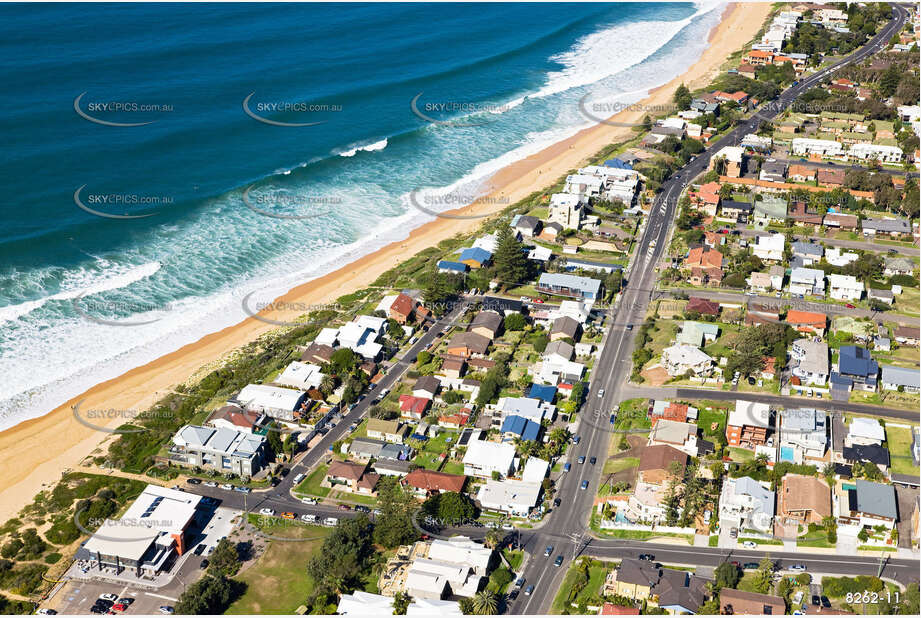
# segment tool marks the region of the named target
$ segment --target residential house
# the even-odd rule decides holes
[[[446,351],[448,355],[469,359],[474,356],[485,356],[491,341],[489,338],[477,333],[468,331],[455,333],[447,344]]]
[[[799,241],[791,243],[792,255],[795,257],[800,258],[801,262],[804,266],[809,266],[813,264],[817,264],[822,258],[824,254],[824,249],[821,245]]]
[[[410,296],[404,293],[399,293],[387,310],[388,317],[396,321],[400,324],[405,324],[413,318],[414,312],[417,302]]]
[[[839,300],[858,300],[862,297],[864,289],[864,284],[851,275],[828,274],[829,290],[829,294],[831,298]]]
[[[393,616],[393,598],[378,594],[369,593],[362,590],[356,590],[353,594],[341,594],[336,612],[339,615],[372,616]]]
[[[688,423],[668,420],[659,420],[652,428],[647,442],[648,446],[665,445],[675,448],[692,457],[697,457],[700,453],[700,445],[698,439],[696,425]]]
[[[906,326],[898,326],[895,330],[894,335],[896,342],[902,345],[914,347],[918,347],[921,340],[921,331],[918,327]]]
[[[320,366],[312,363],[306,363],[299,361],[292,361],[279,376],[275,378],[274,383],[282,386],[286,386],[306,391],[319,388],[322,381],[325,376],[322,372]]]
[[[845,251],[835,247],[830,247],[825,252],[825,259],[830,265],[842,267],[859,259],[859,257],[857,253]]]
[[[909,393],[919,393],[919,371],[916,369],[899,367],[888,365],[881,365],[881,381],[883,390],[904,392]]]
[[[537,398],[519,397],[500,397],[495,406],[494,420],[500,421],[510,415],[517,415],[531,420],[539,424],[545,419],[552,421],[555,416],[556,408],[553,404]]]
[[[810,182],[816,179],[816,169],[803,165],[795,164],[790,166],[787,177],[790,180],[794,182]]]
[[[784,615],[786,611],[786,601],[781,597],[725,587],[720,590],[720,614],[749,615]]]
[[[549,332],[549,337],[551,342],[568,338],[574,341],[578,340],[581,327],[578,321],[569,316],[560,316],[553,321],[551,328]]]
[[[462,377],[466,368],[466,362],[464,358],[460,358],[451,356],[443,359],[441,370],[441,373],[447,378],[456,380]]]
[[[539,502],[541,493],[543,488],[541,482],[531,482],[511,479],[499,480],[488,479],[485,483],[480,485],[476,497],[478,502],[482,509],[501,512],[512,516],[527,517]]]
[[[653,445],[641,450],[638,468],[638,480],[652,485],[665,485],[676,469],[682,474],[688,462],[688,455],[680,450],[668,445]]]
[[[856,528],[862,528],[880,526],[890,529],[894,527],[898,518],[898,511],[894,486],[859,479],[854,482],[854,489],[845,490],[845,499],[839,500],[839,515],[838,520],[839,526],[850,526]]]
[[[465,426],[470,420],[470,413],[462,411],[452,414],[439,416],[438,423],[439,426],[452,429],[459,429]]]
[[[838,371],[831,374],[831,379],[833,386],[849,391],[853,388],[872,392],[876,390],[877,379],[879,371],[878,363],[872,359],[869,351],[865,348],[854,346],[841,346],[839,353]]]
[[[254,434],[266,422],[267,416],[260,413],[248,413],[239,406],[228,404],[212,412],[206,420],[204,425],[214,427],[220,429],[222,428]]]
[[[772,159],[767,159],[762,165],[759,175],[759,179],[764,181],[781,183],[785,182],[787,170],[787,166],[785,162]],[[758,205],[756,202],[755,207],[757,212]]]
[[[536,217],[528,215],[516,215],[511,222],[511,227],[523,237],[532,237],[536,236],[540,233],[541,221]]]
[[[791,371],[793,378],[801,384],[809,385],[824,386],[829,378],[829,351],[827,343],[803,338],[794,341],[790,347]]]
[[[779,262],[783,260],[785,243],[785,236],[781,234],[758,235],[756,243],[753,247],[753,254],[763,260]]]
[[[696,419],[698,410],[686,404],[661,400],[656,400],[652,406],[647,411],[647,415],[654,427],[659,420],[666,420],[684,423],[689,419]]]
[[[548,221],[560,224],[565,228],[578,230],[581,226],[582,220],[584,216],[584,207],[588,201],[587,197],[583,195],[568,193],[556,193],[551,196],[549,207]]]
[[[442,260],[437,263],[438,272],[442,273],[453,274],[466,274],[469,270],[469,266],[466,264],[454,261]]]
[[[872,160],[890,164],[902,162],[904,156],[903,150],[899,146],[868,143],[855,143],[848,149],[847,154],[849,158],[864,161]]]
[[[905,275],[909,276],[913,275],[915,268],[913,261],[909,258],[899,257],[893,258],[886,258],[884,262],[884,275],[888,277],[899,275]]]
[[[375,495],[375,488],[381,475],[369,472],[367,463],[359,463],[348,461],[333,461],[327,470],[325,483],[338,489],[366,495]]]
[[[692,321],[685,321],[682,326],[675,343],[700,347],[705,343],[709,343],[715,341],[719,332],[719,328],[717,324]]]
[[[787,313],[785,322],[799,332],[806,333],[811,333],[820,337],[824,336],[825,331],[828,319],[824,313],[809,312],[790,309]],[[803,271],[809,269],[799,269]]]
[[[510,415],[505,417],[500,430],[506,440],[510,440],[518,438],[524,441],[537,441],[541,432],[541,425],[523,417],[515,415]]]
[[[720,306],[718,302],[712,301],[699,297],[690,297],[685,308],[685,312],[696,312],[704,315],[719,316]]]
[[[329,362],[334,351],[334,348],[329,345],[313,342],[302,352],[301,359],[302,362],[313,363],[318,365],[322,365]]]
[[[243,478],[251,478],[263,467],[267,458],[267,442],[264,436],[223,427],[217,428],[192,425],[185,425],[172,437],[172,445],[169,449],[168,460],[176,464],[202,468],[228,474],[235,474]]]
[[[417,497],[424,498],[435,494],[448,492],[461,493],[466,482],[466,476],[435,471],[417,467],[404,477],[401,482],[404,487],[408,487]]]
[[[503,320],[503,316],[494,311],[479,311],[471,322],[468,331],[473,332],[486,337],[491,340],[497,336],[502,326]]]
[[[555,340],[548,343],[542,355],[543,359],[553,362],[566,362],[573,360],[574,351],[574,347],[565,341],[561,340]]]
[[[754,214],[753,218],[755,223],[761,225],[766,226],[772,224],[782,224],[786,221],[787,215],[787,203],[785,199],[779,197],[767,196],[763,196],[763,199],[754,201]]]
[[[710,160],[709,167],[710,170],[716,169],[719,161],[725,161],[725,170],[723,175],[733,178],[740,178],[744,170],[744,148],[736,146],[725,146],[715,153]]]
[[[754,448],[756,446],[765,444],[768,431],[772,428],[770,406],[766,404],[741,400],[737,400],[734,410],[730,412],[727,422],[726,435],[729,446]]]
[[[686,375],[689,371],[696,376],[709,376],[713,368],[713,359],[698,348],[693,346],[685,345],[673,345],[663,350],[661,360],[668,374],[673,377]]]
[[[845,152],[843,144],[833,140],[828,140],[808,138],[793,138],[791,142],[791,153],[795,156],[801,156],[816,155],[824,157],[842,157]]]
[[[845,171],[843,170],[826,168],[821,168],[817,170],[817,180],[818,186],[829,188],[838,188],[843,186],[845,179]]]
[[[432,400],[429,398],[418,397],[406,394],[399,396],[399,405],[402,417],[420,420],[426,415],[426,412]]]
[[[722,268],[723,256],[719,251],[711,249],[705,249],[701,246],[690,250],[684,262],[684,268],[700,268],[705,271],[710,271]]]
[[[535,288],[540,292],[553,295],[596,300],[599,296],[601,282],[597,279],[561,273],[542,273]]]
[[[259,384],[250,384],[243,388],[232,401],[241,405],[246,411],[263,413],[272,418],[284,421],[292,421],[299,418],[306,405],[308,397],[305,391]]]
[[[743,202],[732,200],[721,200],[720,215],[722,218],[745,223],[749,220],[754,210],[754,206],[749,202]]]
[[[788,409],[781,413],[780,426],[780,462],[786,461],[797,464],[810,463],[814,464],[824,456],[826,448],[828,435],[827,416],[825,412],[811,409]]]
[[[865,464],[870,463],[874,464],[879,470],[885,474],[890,465],[890,454],[888,450],[881,445],[871,444],[869,445],[864,445],[844,446],[841,452],[843,459],[847,464],[852,466],[857,463]]]
[[[464,467],[464,473],[468,476],[473,476],[481,478],[492,478],[493,472],[497,472],[501,477],[507,476],[513,472],[513,466],[516,455],[515,446],[509,443],[502,443],[483,440],[471,440],[463,459]]]
[[[412,388],[412,395],[415,397],[433,399],[437,393],[441,385],[441,381],[433,376],[422,376],[417,379]]]
[[[369,418],[366,427],[366,434],[369,438],[376,439],[381,439],[388,442],[402,444],[409,435],[410,432],[409,427],[395,420],[390,421],[373,418]]]
[[[831,493],[828,485],[821,479],[816,477],[796,474],[786,474],[782,479],[778,499],[778,518],[785,522],[795,522],[806,525],[811,524],[822,524],[825,517],[830,517],[832,513]]]
[[[890,218],[882,219],[866,218],[861,223],[864,236],[874,236],[887,234],[894,238],[911,236],[912,232],[910,223],[906,219]]]
[[[869,301],[877,301],[890,306],[893,305],[895,298],[895,294],[890,290],[868,288],[867,293],[867,297]]]
[[[721,522],[726,521],[730,522],[741,530],[748,529],[767,534],[773,532],[773,522],[775,510],[775,493],[761,485],[758,481],[746,476],[738,478],[728,478],[724,480],[719,502],[719,518]]]
[[[848,433],[845,439],[845,446],[868,445],[875,445],[880,446],[886,439],[885,429],[877,420],[869,418],[859,417],[855,417],[850,424],[848,428]]]
[[[823,225],[830,228],[837,228],[842,230],[853,231],[858,228],[859,221],[856,215],[829,212],[824,216]]]
[[[701,212],[708,216],[715,217],[718,206],[720,202],[720,189],[721,185],[717,182],[709,182],[699,186],[696,191],[690,192],[689,196],[693,205]]]
[[[669,614],[696,614],[708,595],[708,581],[685,571],[663,568],[652,562],[632,559],[624,559],[617,568],[608,575],[604,587],[605,594],[611,594],[628,598],[638,601],[646,601],[648,605],[660,608]]]

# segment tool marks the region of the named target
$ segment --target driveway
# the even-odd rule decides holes
[[[919,488],[906,486],[899,484],[895,484],[899,520],[897,525],[898,535],[898,547],[903,548],[911,548],[911,542],[912,514],[918,502],[919,494]]]

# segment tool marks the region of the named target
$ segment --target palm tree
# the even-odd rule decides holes
[[[498,607],[498,598],[495,592],[488,589],[484,589],[476,594],[473,598],[473,605],[474,613],[478,615],[495,615]]]
[[[323,393],[327,395],[331,393],[335,390],[336,386],[336,378],[331,375],[325,375],[322,379],[320,385],[320,389]]]
[[[569,438],[569,433],[567,429],[560,427],[558,427],[551,430],[549,436],[551,441],[558,444],[562,444],[566,442]]]

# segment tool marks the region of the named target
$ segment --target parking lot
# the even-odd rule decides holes
[[[150,591],[143,590],[127,585],[119,587],[113,584],[104,582],[78,581],[74,580],[66,584],[63,589],[56,594],[52,602],[46,605],[61,614],[74,615],[84,615],[88,614],[95,601],[103,594],[109,593],[114,594],[121,598],[130,598],[135,599],[123,614],[138,615],[161,614],[159,607],[164,606],[174,607],[176,598]]]

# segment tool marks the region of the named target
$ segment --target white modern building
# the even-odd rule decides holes
[[[307,398],[307,393],[302,390],[259,384],[250,384],[243,388],[232,401],[238,403],[248,412],[261,412],[272,418],[284,421],[292,421],[296,418],[295,412],[299,411],[303,403]]]
[[[789,461],[797,464],[808,463],[813,463],[823,457],[827,443],[827,416],[825,412],[814,409],[788,409],[781,413],[780,426],[780,437],[781,461]]]
[[[315,389],[319,387],[322,381],[325,376],[322,372],[320,366],[314,364],[297,361],[292,361],[285,369],[274,381],[277,384],[291,387],[303,390]]]
[[[828,274],[829,290],[829,294],[831,298],[839,300],[858,300],[862,297],[864,290],[864,284],[851,275],[846,275]]]
[[[876,419],[861,417],[855,417],[850,424],[848,428],[848,434],[845,439],[845,445],[851,447],[858,445],[880,445],[886,440],[885,429]]]
[[[791,270],[789,287],[791,295],[796,296],[805,296],[809,295],[820,296],[824,296],[825,292],[825,274],[822,270],[799,267]]]
[[[866,143],[862,144],[852,144],[847,153],[849,158],[862,161],[871,160],[875,160],[886,163],[898,163],[902,161],[904,154],[900,147]]]
[[[785,236],[782,234],[770,234],[758,236],[756,243],[753,247],[753,254],[763,260],[774,261],[780,261],[783,259],[785,242]]]
[[[749,477],[741,477],[736,479],[728,478],[724,481],[719,503],[719,513],[720,521],[731,521],[740,529],[751,529],[761,533],[769,534],[773,532],[773,524],[775,500],[775,493]]]
[[[662,353],[662,364],[669,375],[673,377],[685,375],[689,371],[698,376],[707,376],[712,372],[714,359],[695,346],[678,344],[665,348]]]
[[[823,386],[827,383],[829,375],[829,351],[827,343],[803,338],[793,342],[790,348],[791,363],[791,372],[803,383],[807,385]]]
[[[805,156],[814,154],[829,157],[842,157],[845,153],[843,145],[837,141],[806,138],[793,138],[791,145],[791,154],[799,156]]]
[[[509,443],[501,443],[482,440],[471,440],[468,444],[467,450],[463,458],[464,468],[464,473],[469,476],[491,479],[495,471],[504,478],[513,472],[516,453],[514,445]]]

